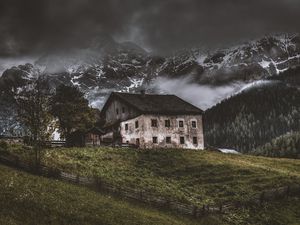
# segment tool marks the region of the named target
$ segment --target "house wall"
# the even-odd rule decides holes
[[[105,143],[106,144],[114,142],[113,141],[113,132],[108,132],[110,133],[107,133],[103,135],[102,134],[100,138],[101,142],[101,143]]]
[[[106,118],[106,123],[114,123],[118,121],[122,121],[127,120],[135,117],[139,114],[138,113],[133,107],[130,107],[130,105],[128,105],[116,99],[114,99],[107,108],[105,116]],[[123,114],[122,108],[126,109],[125,110],[125,112]],[[117,115],[117,108],[119,112]]]
[[[140,148],[160,148],[164,147],[175,148],[203,149],[204,149],[204,141],[203,132],[202,115],[180,115],[176,116],[152,115],[142,115],[132,119],[125,121],[120,124],[120,130],[122,138],[122,142],[125,143],[136,144],[136,139],[139,138],[140,140]],[[151,119],[157,119],[158,127],[151,127]],[[170,127],[165,127],[165,120],[170,119]],[[171,137],[171,144],[166,143],[166,137]],[[196,121],[197,126],[196,128],[192,128],[192,121]],[[185,142],[184,144],[180,144],[180,137],[184,137]],[[179,122],[181,119],[183,122],[183,128],[179,127]],[[135,129],[135,121],[139,121],[139,127]],[[157,137],[157,144],[153,144],[153,137]],[[197,144],[193,144],[193,137],[197,137]],[[128,130],[125,129],[126,124],[128,124]]]

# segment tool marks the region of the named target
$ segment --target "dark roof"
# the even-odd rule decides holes
[[[142,113],[146,113],[151,114],[149,113],[168,114],[202,114],[203,112],[202,110],[191,104],[174,95],[168,95],[146,94],[133,94],[127,93],[113,92],[110,96],[103,109],[104,112],[110,100],[114,97],[116,97],[120,99],[138,110]]]
[[[94,127],[90,129],[85,133],[101,134],[105,134],[105,132],[101,129],[97,127]]]

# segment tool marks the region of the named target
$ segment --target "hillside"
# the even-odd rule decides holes
[[[115,185],[142,190],[160,196],[185,203],[193,204],[201,207],[205,204],[222,204],[228,202],[246,202],[252,199],[255,194],[260,194],[262,191],[291,184],[300,183],[299,170],[300,172],[300,162],[286,159],[273,159],[251,156],[224,154],[205,151],[177,150],[145,150],[102,148],[73,148],[67,149],[47,150],[44,157],[44,164],[71,173],[92,177],[98,177],[105,182]],[[29,149],[25,150],[21,148],[14,148],[9,151],[18,156],[29,158]]]
[[[205,112],[204,122],[206,145],[225,148],[232,148],[244,153],[250,152],[255,148],[268,142],[275,138],[288,132],[300,130],[300,92],[297,86],[294,87],[282,81],[273,79],[250,86],[237,94],[223,101]]]
[[[61,225],[65,224],[80,225],[95,225],[106,224],[104,225],[134,224],[138,225],[145,224],[149,225],[166,224],[197,224],[187,219],[169,215],[162,212],[116,199],[110,196],[104,195],[68,184],[57,181],[30,175],[0,165],[0,224],[11,225],[31,225],[35,224],[42,225],[50,224]]]
[[[252,225],[263,224],[276,224],[281,225],[296,224],[300,217],[300,202],[297,196],[282,200],[266,203],[262,206],[246,206],[248,201],[256,194],[269,189],[292,184],[300,184],[300,162],[296,160],[282,159],[275,159],[251,156],[224,154],[214,152],[181,150],[166,150],[138,151],[131,149],[93,148],[79,149],[50,149],[45,152],[44,161],[47,165],[72,173],[96,177],[117,187],[132,188],[170,199],[199,205],[211,203],[238,202],[246,205],[242,208],[228,211],[223,214],[212,214],[202,217],[195,222],[177,218],[168,214],[136,206],[110,198],[70,185],[55,181],[50,181],[10,170],[0,165],[0,175],[15,182],[8,185],[5,179],[0,184],[0,198],[5,198],[5,202],[13,202],[6,207],[7,211],[0,212],[0,221],[8,218],[17,225],[19,220],[29,221],[37,215],[41,215],[41,225],[50,218],[43,215],[44,211],[55,221],[60,221],[54,224],[64,224],[64,219],[68,220],[73,216],[78,217],[78,224],[85,224],[84,216],[89,218],[88,224],[96,224],[100,221],[110,221],[104,224],[116,224],[122,220],[127,224],[188,224],[234,225],[247,224]],[[2,151],[1,154],[11,154],[28,160],[31,156],[28,147],[25,151],[21,146],[15,146],[6,151]],[[109,208],[114,212],[103,211],[102,205]],[[22,206],[31,204],[29,212]],[[56,208],[63,209],[62,214],[57,214]],[[130,221],[131,212],[137,214]],[[21,202],[13,199],[19,199],[15,196],[22,196]],[[11,210],[22,213],[10,214]],[[2,195],[8,190],[9,195]],[[27,185],[17,185],[23,182]],[[35,211],[40,207],[42,211]],[[116,214],[114,210],[120,210]],[[139,221],[143,216],[143,222]],[[96,211],[101,213],[95,215]],[[110,203],[106,203],[108,198]]]
[[[292,132],[280,136],[273,139],[269,142],[263,145],[256,148],[252,153],[256,155],[262,155],[272,157],[279,157],[296,158],[300,159],[300,132]]]

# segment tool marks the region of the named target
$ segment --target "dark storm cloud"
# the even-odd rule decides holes
[[[141,33],[145,35],[150,46],[154,46],[160,49],[169,49],[181,47],[187,45],[194,46],[192,45],[216,46],[257,37],[273,32],[299,32],[300,26],[300,1],[294,0],[234,0],[204,0],[200,1],[194,0],[182,0],[172,1],[170,0],[150,10],[146,10],[140,13],[138,18],[136,18],[136,22],[142,29]]]
[[[0,55],[24,54],[32,52],[74,47],[78,46],[83,47],[89,45],[92,40],[100,42],[110,36],[118,40],[131,40],[155,50],[163,52],[189,46],[198,45],[214,47],[246,39],[253,38],[272,32],[299,32],[300,26],[299,18],[300,0],[185,0],[62,0],[0,0]]]

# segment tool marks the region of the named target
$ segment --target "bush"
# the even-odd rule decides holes
[[[6,151],[8,148],[8,144],[4,141],[0,141],[0,151]]]

